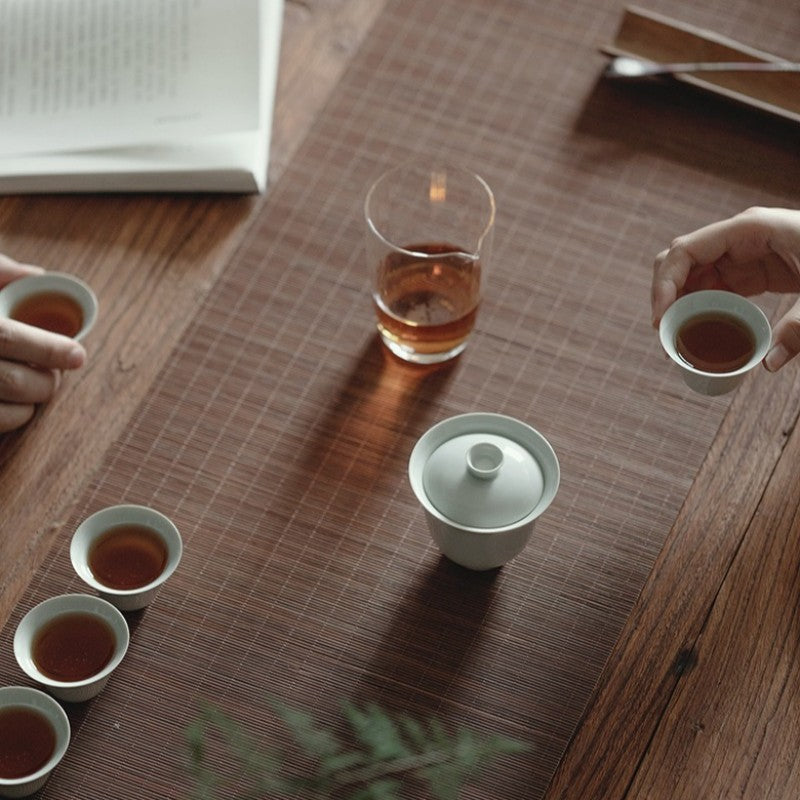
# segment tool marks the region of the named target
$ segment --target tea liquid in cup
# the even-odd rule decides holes
[[[95,295],[86,283],[74,276],[56,272],[46,272],[41,274],[31,275],[12,281],[0,290],[0,315],[78,340],[83,339],[93,326],[97,318],[98,303]]]
[[[374,272],[373,299],[377,317],[377,327],[383,342],[392,353],[407,361],[423,364],[444,362],[462,352],[474,326],[480,302],[482,285],[489,264],[495,213],[494,196],[482,177],[462,167],[436,163],[412,162],[387,171],[370,187],[365,201],[366,249],[369,268]]]
[[[129,631],[126,621],[118,609],[99,597],[80,594],[67,594],[49,598],[31,609],[23,618],[16,629],[13,644],[15,657],[22,670],[57,698],[70,702],[84,701],[98,694],[105,686],[111,674],[123,659],[129,643]]]
[[[82,308],[73,298],[65,294],[54,291],[47,291],[31,295],[21,300],[11,309],[10,317],[21,322],[72,338],[78,335],[84,325],[84,317]]]
[[[25,777],[36,773],[51,759],[56,747],[56,730],[46,715],[37,709],[22,705],[5,707],[0,707],[0,779],[13,779]]]
[[[25,797],[40,789],[66,752],[70,738],[70,725],[66,714],[60,705],[50,696],[36,689],[22,686],[5,686],[0,689],[0,797]]]
[[[704,290],[685,295],[674,302],[667,310],[661,320],[659,334],[663,348],[680,370],[687,385],[697,392],[712,396],[729,392],[741,382],[745,374],[759,364],[768,352],[771,342],[771,330],[769,322],[761,309],[751,301],[735,293],[717,290]]]
[[[70,557],[76,573],[105,599],[121,610],[128,611],[140,609],[152,602],[159,588],[175,571],[182,556],[182,541],[177,528],[167,517],[154,509],[142,505],[124,504],[100,509],[80,524],[73,535],[70,547]]]

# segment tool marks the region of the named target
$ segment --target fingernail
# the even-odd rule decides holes
[[[76,342],[70,350],[68,359],[69,363],[69,368],[77,368],[83,365],[86,355],[84,348],[80,344]]]
[[[768,353],[763,361],[767,371],[774,372],[781,368],[789,359],[791,355],[785,346],[781,344],[776,344]]]

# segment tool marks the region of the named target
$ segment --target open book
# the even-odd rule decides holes
[[[284,0],[0,0],[0,193],[58,192],[181,191],[261,192],[265,190]]]

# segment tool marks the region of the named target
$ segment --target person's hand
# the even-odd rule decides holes
[[[84,348],[73,339],[5,318],[0,318],[0,434],[24,425],[33,415],[36,404],[50,400],[58,385],[61,371],[80,367],[84,363],[86,355]],[[0,288],[18,277],[43,272],[40,267],[18,263],[7,256],[0,254]]]
[[[701,289],[723,289],[747,296],[768,292],[800,292],[800,210],[754,207],[728,219],[713,223],[675,239],[669,248],[655,258],[651,294],[652,324],[657,327],[664,312],[678,296]],[[764,359],[764,366],[770,371],[776,371],[800,352],[800,299],[774,327],[772,348]]]

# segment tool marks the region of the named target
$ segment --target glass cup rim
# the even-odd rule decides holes
[[[495,222],[496,208],[494,193],[484,178],[476,172],[465,166],[449,161],[425,160],[420,158],[407,160],[387,169],[372,182],[366,194],[364,202],[364,214],[366,222],[373,235],[392,251],[423,260],[431,260],[451,256],[464,257],[476,262],[480,260],[480,254],[485,240],[492,230]],[[370,204],[374,194],[378,187],[400,171],[405,171],[414,168],[421,168],[431,171],[438,169],[447,172],[456,172],[470,177],[482,188],[489,202],[489,217],[477,240],[477,249],[471,253],[458,249],[448,252],[432,254],[413,250],[398,244],[386,237],[376,225],[370,212]]]

